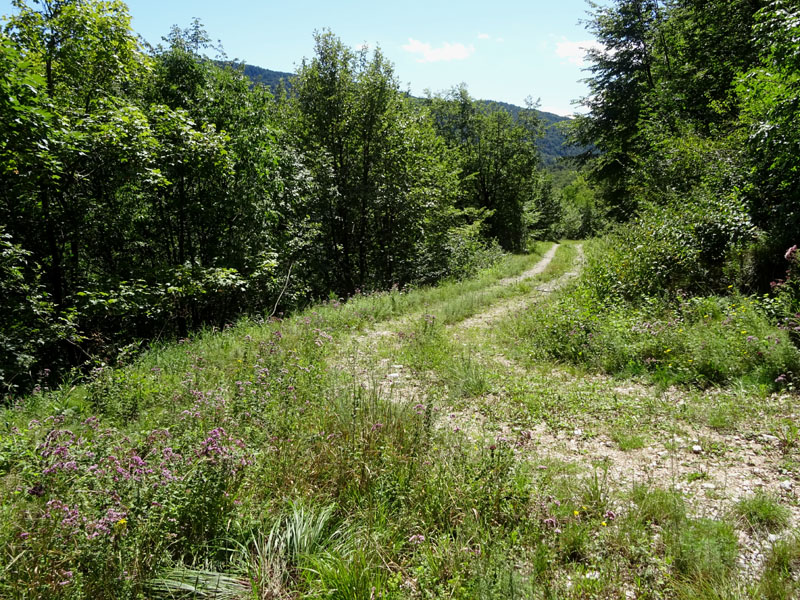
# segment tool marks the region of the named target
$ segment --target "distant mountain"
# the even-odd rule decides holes
[[[255,83],[259,83],[268,86],[274,91],[282,80],[288,83],[294,76],[294,73],[275,71],[248,64],[244,64],[244,74]]]
[[[542,155],[543,165],[550,167],[555,166],[561,158],[576,155],[579,151],[566,145],[566,139],[560,128],[560,124],[570,121],[570,118],[543,111],[535,111],[542,120],[545,128],[544,134],[537,144]],[[275,71],[248,64],[243,64],[244,74],[255,83],[266,85],[273,90],[277,88],[281,81],[290,84],[294,74],[286,72]],[[506,110],[516,119],[523,108],[509,103],[487,100],[482,100],[485,104],[494,103]]]
[[[571,121],[571,117],[565,117],[552,113],[537,110],[536,111],[544,126],[544,136],[538,140],[537,144],[542,155],[542,160],[545,166],[554,166],[561,158],[578,155],[580,150],[567,145],[565,136],[561,128],[563,124]],[[506,102],[487,100],[481,100],[486,104],[494,103],[506,110],[516,119],[523,108]]]

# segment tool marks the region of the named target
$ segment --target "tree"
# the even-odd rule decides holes
[[[316,197],[308,199],[307,208],[319,230],[319,245],[312,250],[314,258],[309,267],[321,280],[320,289],[331,289],[344,294],[409,282],[417,276],[416,268],[437,212],[451,201],[452,189],[444,147],[437,141],[427,118],[401,93],[391,65],[377,48],[372,54],[365,47],[354,53],[329,31],[315,34],[315,56],[303,63],[292,86],[292,95],[285,109],[305,165],[315,181]]]
[[[429,98],[429,104],[437,129],[448,145],[460,157],[462,206],[486,210],[489,237],[497,240],[505,250],[518,251],[523,248],[527,235],[527,225],[524,217],[527,204],[536,202],[541,188],[538,171],[539,153],[534,141],[541,135],[541,127],[530,102],[515,121],[508,112],[496,105],[482,105],[475,102],[469,95],[464,85],[450,91],[443,97]]]
[[[588,50],[591,76],[587,79],[591,93],[581,103],[590,111],[588,115],[577,117],[571,135],[573,143],[588,148],[583,157],[584,162],[591,160],[591,177],[599,186],[601,195],[616,217],[622,219],[629,217],[636,210],[636,201],[628,183],[633,167],[635,155],[642,151],[642,142],[639,136],[640,121],[646,110],[647,95],[656,89],[654,24],[660,20],[660,9],[657,0],[617,0],[612,6],[603,7],[590,3],[595,11],[588,26],[600,44],[600,48]]]
[[[741,75],[737,88],[741,109],[741,123],[748,136],[745,149],[745,163],[748,180],[742,187],[742,194],[757,225],[765,231],[766,246],[760,270],[762,286],[784,276],[787,265],[783,257],[787,248],[797,244],[800,229],[800,136],[797,125],[800,120],[800,10],[794,3],[776,0],[757,15],[757,24],[754,30],[759,49],[759,62]]]
[[[5,32],[40,83],[36,88],[37,102],[49,111],[49,119],[37,122],[40,130],[27,134],[39,139],[42,151],[29,156],[26,168],[27,185],[4,197],[1,211],[8,219],[9,231],[22,246],[31,250],[44,267],[48,289],[58,309],[67,308],[70,295],[85,283],[85,230],[98,203],[91,185],[100,155],[88,153],[103,141],[91,138],[98,120],[114,121],[110,114],[118,110],[123,113],[131,106],[125,95],[146,67],[130,28],[130,18],[124,3],[114,1],[44,0],[37,11],[22,0],[14,0],[18,13],[9,19]]]

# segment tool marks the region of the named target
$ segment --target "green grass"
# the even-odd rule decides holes
[[[797,578],[800,573],[800,536],[796,531],[787,537],[776,542],[773,546],[767,558],[762,578],[758,585],[757,591],[767,600],[789,600],[796,597],[800,590],[800,583]]]
[[[358,297],[347,303],[329,302],[279,322],[242,322],[222,332],[203,332],[182,343],[157,347],[125,368],[97,372],[93,381],[42,392],[3,412],[0,431],[0,598],[206,598],[619,598],[632,591],[643,598],[713,597],[711,589],[744,600],[757,590],[767,598],[791,598],[799,555],[791,536],[776,543],[760,582],[743,582],[732,567],[738,551],[730,522],[693,519],[682,494],[663,481],[621,487],[611,463],[575,456],[605,433],[624,451],[658,443],[687,427],[713,425],[720,436],[748,424],[776,434],[784,462],[796,456],[790,399],[752,399],[747,387],[733,388],[708,396],[697,390],[685,394],[683,407],[660,390],[603,378],[538,362],[526,371],[498,358],[527,356],[501,343],[505,331],[461,328],[462,320],[505,300],[544,302],[537,287],[574,269],[575,244],[565,243],[545,271],[529,282],[503,287],[497,281],[528,269],[538,257],[511,257],[475,279],[434,288]],[[574,454],[552,454],[533,429],[542,426],[552,435],[583,428]],[[375,325],[385,333],[368,344],[352,343]],[[741,512],[772,523],[766,509],[757,506]],[[401,374],[390,387],[387,373]],[[511,312],[506,321],[527,319]]]
[[[734,515],[741,523],[755,531],[777,532],[788,526],[790,514],[788,508],[782,505],[776,497],[763,492],[759,492],[751,496],[738,501],[733,508]]]
[[[652,488],[642,484],[634,487],[631,498],[637,509],[631,512],[631,517],[635,522],[646,525],[651,524],[661,526],[674,526],[683,522],[686,517],[686,509],[684,500],[679,493],[658,488]]]
[[[734,528],[728,523],[706,519],[699,519],[685,522],[668,536],[668,547],[674,558],[674,563],[678,574],[694,583],[702,585],[707,584],[716,585],[724,582],[732,573],[738,553],[738,544]]]
[[[648,439],[642,429],[642,424],[631,418],[624,418],[616,421],[612,426],[610,433],[610,437],[618,446],[623,451],[635,450],[643,448],[647,445]]]
[[[678,384],[702,387],[739,383],[766,390],[781,389],[792,385],[792,374],[800,372],[800,352],[792,343],[788,332],[780,328],[771,320],[769,299],[743,296],[683,298],[670,302],[657,298],[646,298],[637,304],[595,298],[587,281],[556,293],[551,300],[535,304],[524,318],[510,320],[501,327],[502,339],[518,359],[530,362],[548,360],[584,365],[589,369],[622,376],[646,375],[651,381],[666,386]],[[712,426],[726,428],[737,415],[730,412],[712,416]],[[599,261],[597,246],[587,244],[590,260]]]

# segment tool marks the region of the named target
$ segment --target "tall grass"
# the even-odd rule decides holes
[[[738,295],[667,299],[649,298],[635,305],[626,302],[598,299],[584,283],[580,282],[545,302],[535,304],[524,317],[504,322],[502,333],[506,343],[520,359],[536,360],[547,359],[583,365],[607,373],[623,375],[647,375],[651,380],[664,384],[688,384],[704,387],[740,381],[768,389],[793,388],[795,376],[800,372],[800,353],[791,340],[788,332],[771,318],[771,299]],[[590,246],[595,253],[598,246]]]

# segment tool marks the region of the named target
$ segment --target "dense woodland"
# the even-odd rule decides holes
[[[593,147],[583,156],[599,193],[614,218],[629,224],[620,230],[619,252],[638,261],[615,286],[629,296],[658,294],[683,289],[687,291],[723,291],[730,283],[749,291],[767,292],[786,278],[800,230],[799,172],[798,98],[800,75],[797,4],[789,1],[734,0],[730,1],[620,1],[607,8],[598,8],[588,27],[605,49],[591,51],[590,94],[582,103],[591,111],[578,119],[573,138]],[[632,252],[640,242],[648,248],[647,254]],[[621,267],[611,255],[609,269]],[[782,284],[788,295],[795,282]]]
[[[465,84],[421,99],[405,94],[381,49],[350,49],[329,30],[314,33],[314,50],[288,84],[258,81],[265,74],[226,59],[198,22],[175,28],[155,47],[137,40],[120,0],[18,0],[0,35],[0,596],[11,598],[230,598],[234,599],[607,598],[789,600],[800,595],[800,432],[797,409],[800,333],[800,7],[791,0],[619,0],[590,6],[587,28],[601,44],[589,53],[587,113],[568,122],[575,163],[545,166],[540,144],[548,124],[532,103],[523,109],[472,99]]]
[[[421,101],[406,96],[381,51],[350,50],[328,31],[315,34],[315,55],[304,61],[291,84],[272,92],[265,85],[251,85],[247,68],[220,59],[200,23],[174,30],[156,47],[143,47],[130,29],[130,17],[123,2],[58,1],[40,3],[18,2],[2,33],[2,174],[0,209],[2,241],[0,384],[5,393],[22,390],[76,366],[112,361],[149,340],[184,336],[202,326],[224,325],[244,314],[272,314],[321,298],[411,285],[467,275],[503,251],[521,251],[532,236],[558,236],[560,204],[542,172],[536,143],[544,128],[531,107],[512,117],[498,106],[474,101],[463,88]]]

